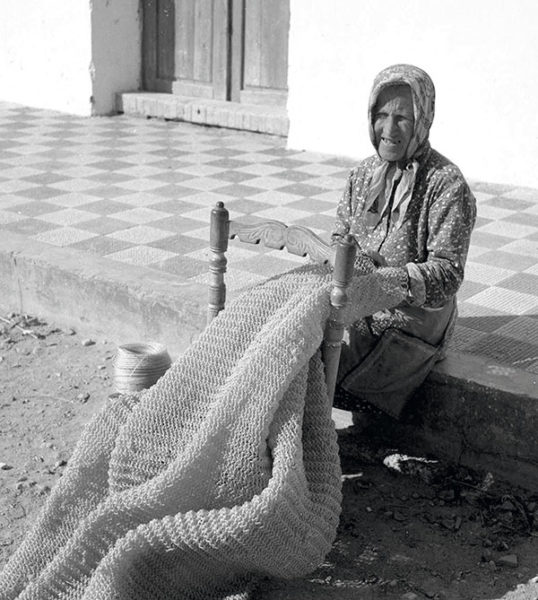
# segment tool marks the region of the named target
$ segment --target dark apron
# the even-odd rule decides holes
[[[444,358],[444,352],[453,331],[457,315],[455,302],[454,307],[440,343],[433,345],[415,336],[396,328],[390,328],[384,331],[363,359],[351,369],[345,365],[346,359],[343,355],[343,370],[339,374],[338,385],[358,400],[372,404],[395,418],[399,417],[406,403],[416,390],[424,381],[436,362]],[[345,355],[345,346],[342,351]]]

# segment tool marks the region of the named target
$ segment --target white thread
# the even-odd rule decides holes
[[[148,388],[155,384],[171,365],[171,359],[166,349],[162,344],[149,342],[151,343],[130,343],[118,347],[118,351],[114,363],[114,380],[116,392],[124,393],[132,393]]]

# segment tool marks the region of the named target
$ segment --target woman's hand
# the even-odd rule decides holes
[[[374,263],[376,267],[382,267],[387,266],[387,262],[383,255],[377,252],[370,250],[363,253],[370,257]]]

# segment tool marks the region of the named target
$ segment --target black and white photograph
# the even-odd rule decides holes
[[[0,0],[0,600],[538,600],[538,3],[530,0]]]

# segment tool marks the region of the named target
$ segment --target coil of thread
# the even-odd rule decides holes
[[[157,343],[130,343],[119,346],[114,362],[114,382],[116,391],[122,393],[132,393],[148,388],[155,384],[162,375],[167,371],[171,364],[171,359],[164,345]]]

